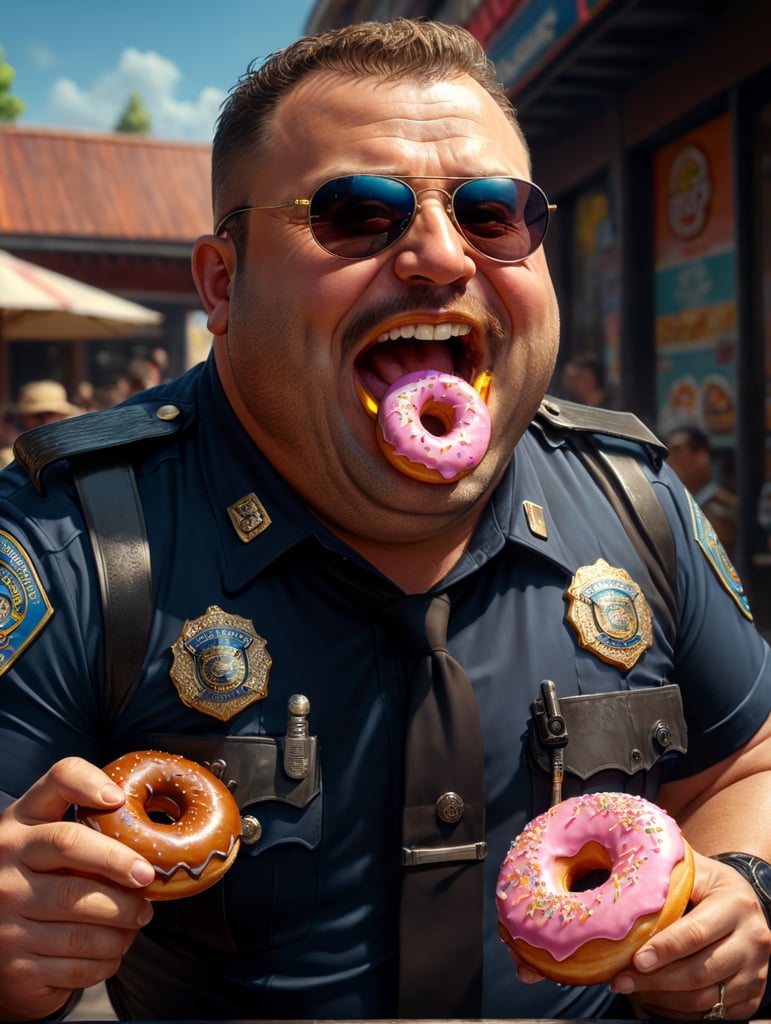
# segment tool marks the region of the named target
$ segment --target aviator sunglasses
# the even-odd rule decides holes
[[[508,263],[520,262],[534,253],[544,240],[551,212],[556,209],[537,185],[526,180],[502,176],[441,180],[462,181],[452,192],[432,186],[416,190],[400,178],[371,174],[355,174],[329,180],[317,188],[309,199],[296,199],[272,205],[243,207],[229,212],[216,224],[216,235],[230,218],[247,212],[295,207],[307,209],[308,226],[316,242],[330,254],[346,259],[364,259],[380,253],[396,242],[407,231],[420,207],[419,196],[426,192],[441,193],[446,199],[446,210],[459,232],[476,251],[493,260]],[[432,180],[425,176],[410,176],[410,180]]]

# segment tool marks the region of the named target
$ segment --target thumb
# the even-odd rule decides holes
[[[71,757],[58,761],[9,808],[19,822],[29,825],[60,821],[71,804],[79,804],[98,809],[115,809],[125,801],[125,793],[100,769],[84,759]]]

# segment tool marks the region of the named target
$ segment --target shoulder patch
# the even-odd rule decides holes
[[[4,531],[0,531],[0,676],[7,670],[43,627],[54,612],[31,560],[22,546]]]
[[[748,600],[737,572],[709,520],[692,494],[686,489],[691,515],[694,538],[720,581],[736,603],[742,613],[749,621],[753,621]]]

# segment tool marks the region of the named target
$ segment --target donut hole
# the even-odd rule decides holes
[[[606,848],[595,841],[588,841],[578,852],[575,856],[569,859],[562,859],[560,865],[563,872],[563,885],[566,892],[586,892],[600,887],[610,878],[613,861]]]
[[[434,436],[439,437],[445,436],[452,430],[454,423],[454,411],[449,405],[435,401],[428,401],[420,412],[421,423],[426,430]]]
[[[163,794],[153,794],[144,806],[145,813],[152,821],[158,824],[175,824],[183,814],[183,810],[173,798]]]

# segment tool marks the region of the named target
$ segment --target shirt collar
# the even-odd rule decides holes
[[[225,396],[211,356],[200,378],[198,407],[200,416],[199,433],[203,484],[212,510],[222,554],[224,585],[227,590],[238,590],[291,548],[305,540],[315,532],[319,525],[305,504],[274,469],[243,429]]]
[[[530,427],[519,441],[514,457],[483,514],[471,544],[458,565],[448,578],[450,582],[467,574],[482,565],[508,544],[521,546],[554,563],[571,575],[574,569],[574,558],[565,546],[560,528],[562,513],[569,498],[570,478],[564,475],[565,461],[561,452],[553,458],[548,457],[548,449],[565,449],[564,443],[545,440],[536,429]],[[543,516],[543,530],[537,521]]]

